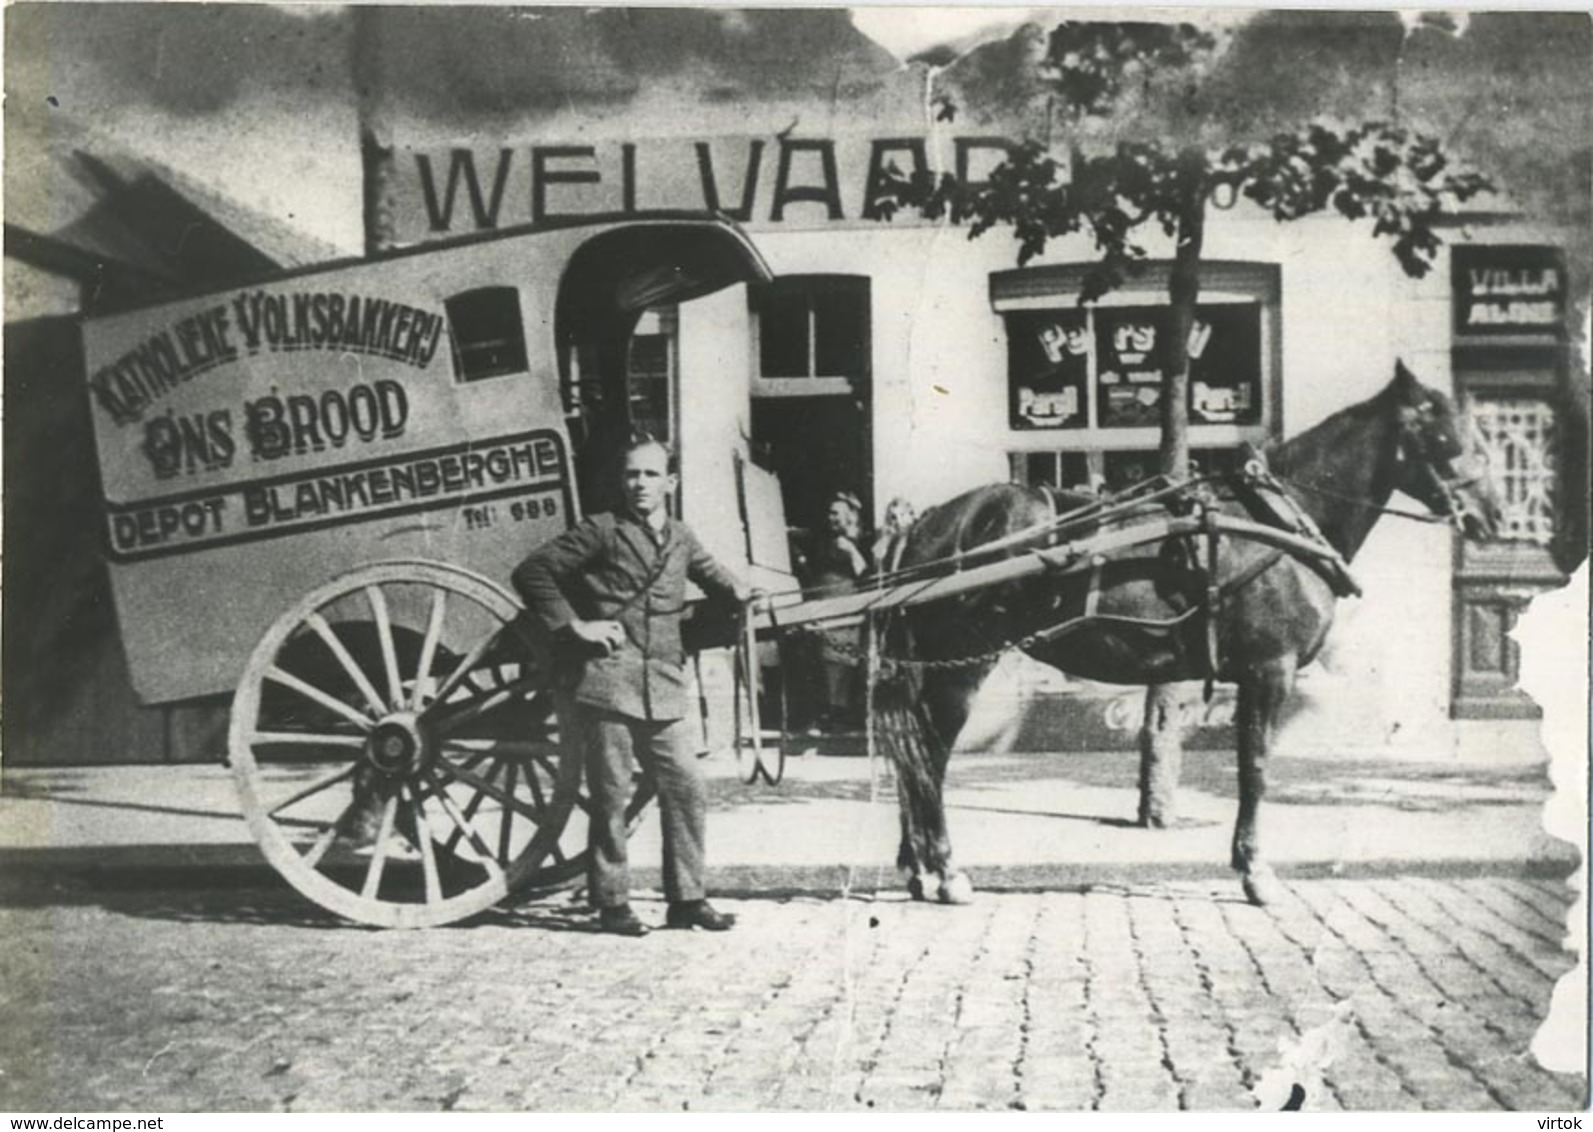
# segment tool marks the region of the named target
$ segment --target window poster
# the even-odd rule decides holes
[[[1008,316],[1010,426],[1014,429],[1061,429],[1087,426],[1086,394],[1091,340],[1086,311],[1016,312]]]
[[[1190,337],[1189,417],[1191,424],[1229,424],[1252,425],[1261,423],[1261,373],[1260,306],[1253,303],[1200,305]]]
[[[1168,315],[1166,308],[1126,307],[1098,310],[1095,318],[1098,340],[1099,423],[1103,427],[1153,426],[1159,422],[1159,408],[1164,370],[1162,353]]]

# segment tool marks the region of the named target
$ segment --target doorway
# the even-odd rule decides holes
[[[821,530],[828,501],[838,491],[852,492],[862,501],[865,520],[872,515],[870,384],[872,350],[870,281],[866,276],[828,275],[786,275],[750,292],[757,369],[752,379],[752,459],[779,475],[788,526],[794,533]]]
[[[829,500],[837,491],[851,491],[862,501],[864,517],[872,515],[869,413],[866,398],[847,395],[753,397],[751,422],[754,460],[778,476],[788,527],[795,539],[822,528]]]
[[[865,522],[872,516],[871,367],[872,354],[870,281],[867,277],[835,275],[786,275],[750,292],[756,371],[751,382],[751,453],[754,461],[778,476],[792,561],[803,586],[813,581],[804,563],[813,562],[832,497],[840,491],[857,495]],[[841,721],[844,699],[826,679],[826,661],[815,642],[786,642],[780,650],[780,725],[788,729],[825,727]]]

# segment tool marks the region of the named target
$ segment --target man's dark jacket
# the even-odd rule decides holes
[[[589,656],[574,691],[578,702],[638,719],[667,720],[684,718],[687,711],[687,688],[681,630],[688,578],[712,597],[735,598],[738,580],[705,551],[687,525],[670,518],[658,533],[627,513],[604,513],[588,517],[566,533],[535,549],[513,572],[513,581],[532,617],[556,638],[569,634],[571,620],[618,620],[625,630],[626,643],[609,656]]]

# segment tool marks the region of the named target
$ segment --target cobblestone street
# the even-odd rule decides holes
[[[1570,892],[1560,881],[1501,874],[1289,880],[1286,900],[1263,911],[1241,903],[1231,879],[983,893],[971,908],[914,905],[899,896],[744,893],[719,902],[742,920],[727,936],[658,932],[641,941],[597,935],[567,894],[447,930],[384,933],[346,927],[277,887],[188,884],[160,892],[87,887],[76,881],[12,894],[0,916],[0,992],[7,1022],[0,1035],[0,1108],[15,1110],[981,1109],[1222,1110],[1283,1107],[1292,1095],[1307,1110],[1559,1110],[1584,1108],[1587,1079],[1544,1072],[1526,1052],[1558,976],[1573,960],[1559,949]],[[656,922],[663,905],[646,899],[638,909]]]

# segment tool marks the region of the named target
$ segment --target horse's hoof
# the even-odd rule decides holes
[[[1242,886],[1249,904],[1259,907],[1277,903],[1283,894],[1283,886],[1270,868],[1254,868],[1242,877]]]
[[[923,879],[920,875],[912,875],[907,882],[907,890],[912,900],[921,901],[926,900],[926,894]]]
[[[973,902],[974,888],[967,874],[959,872],[945,877],[939,887],[938,898],[941,903],[951,905],[965,905]]]

